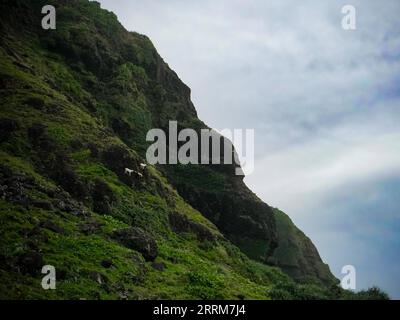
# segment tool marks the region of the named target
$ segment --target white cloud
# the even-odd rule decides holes
[[[269,201],[273,205],[279,206],[289,212],[298,212],[298,207],[307,207],[307,202],[322,202],[327,194],[335,193],[338,189],[367,181],[384,179],[396,175],[400,176],[400,131],[384,132],[377,135],[376,128],[368,127],[355,128],[353,126],[345,128],[341,127],[323,136],[307,140],[303,143],[283,149],[256,161],[254,173],[246,178],[246,183],[252,186],[260,197]]]

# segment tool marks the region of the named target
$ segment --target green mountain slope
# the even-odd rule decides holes
[[[317,250],[309,238],[300,230],[296,227],[288,216],[283,212],[277,209],[273,209],[275,217],[279,237],[278,246],[275,250],[273,255],[269,260],[269,264],[275,264],[294,279],[305,282],[309,281],[313,281],[313,279],[318,279],[326,284],[333,283],[335,280],[330,271],[328,265],[324,264],[321,259]]]
[[[160,57],[147,37],[124,30],[113,13],[101,9],[98,3],[84,0],[64,1],[17,1],[1,1],[0,8],[0,104],[0,299],[26,299],[45,298],[68,299],[286,299],[338,298],[345,294],[335,283],[327,267],[320,268],[321,260],[311,242],[292,253],[302,279],[313,278],[313,282],[297,283],[278,268],[266,264],[271,261],[296,278],[300,278],[286,270],[286,240],[280,244],[279,239],[297,239],[298,231],[295,227],[281,228],[280,213],[277,217],[270,207],[256,197],[233,172],[233,166],[142,166],[148,144],[144,138],[150,128],[167,128],[169,120],[178,120],[180,127],[199,130],[207,126],[198,119],[190,97],[190,90]],[[57,30],[42,30],[41,25],[41,7],[52,3],[57,9]],[[45,291],[41,286],[41,267],[46,264],[54,265],[57,271],[57,289]],[[141,174],[126,175],[125,168],[132,169]]]

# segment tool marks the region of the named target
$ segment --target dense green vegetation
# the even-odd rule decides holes
[[[279,269],[285,261],[299,258],[307,248],[288,248],[284,241],[279,245],[279,232],[299,232],[293,225],[282,223],[286,216],[263,203],[236,177],[232,176],[230,167],[218,168],[202,166],[141,167],[148,144],[145,140],[147,130],[154,127],[166,128],[168,120],[179,120],[181,127],[204,128],[190,100],[190,91],[162,60],[147,37],[124,30],[113,14],[101,9],[98,3],[84,0],[64,1],[3,1],[0,5],[0,226],[0,299],[296,299],[387,298],[377,288],[357,295],[341,290],[327,268],[321,271],[329,278],[307,269],[301,270],[312,280],[297,282]],[[57,31],[40,29],[41,8],[45,3],[57,6]],[[46,264],[55,265],[57,272],[57,289],[45,291],[41,286],[41,267]],[[125,175],[124,168],[131,168],[142,175]],[[307,264],[323,264],[318,255]],[[266,265],[272,257],[277,267]]]
[[[269,262],[278,266],[293,278],[303,282],[309,282],[318,279],[326,284],[334,283],[334,278],[329,271],[329,267],[325,264],[322,261],[317,250],[311,241],[302,231],[297,228],[286,214],[276,208],[273,209],[275,216],[278,232],[280,236],[278,247],[275,249],[274,253]],[[315,275],[314,277],[309,275]]]

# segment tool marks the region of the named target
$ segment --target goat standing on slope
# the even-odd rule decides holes
[[[127,168],[125,168],[125,174],[129,175],[130,177],[134,171],[134,170]]]

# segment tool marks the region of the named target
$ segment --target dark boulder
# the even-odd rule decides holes
[[[72,198],[68,192],[66,192],[60,188],[57,188],[57,192],[55,195],[56,198],[52,201],[52,204],[58,211],[70,213],[76,216],[81,216],[85,217],[90,216],[90,212],[86,210],[86,209],[82,203],[77,201]]]
[[[175,213],[170,213],[168,219],[169,217],[169,223],[172,230],[177,233],[184,232],[189,232],[190,228],[190,226],[189,221],[187,217],[181,214],[177,213],[173,212]]]
[[[101,214],[108,214],[108,215],[112,213],[112,205],[116,198],[113,192],[107,183],[99,179],[98,178],[95,182],[91,191],[93,207],[94,211]]]
[[[92,220],[85,223],[80,226],[80,231],[86,235],[89,235],[94,234],[100,231],[101,229],[101,223],[95,220]]]
[[[136,227],[131,227],[133,228],[121,229],[113,232],[111,236],[120,243],[126,247],[140,252],[147,261],[153,261],[157,257],[158,253],[158,249],[157,244],[153,237],[146,232],[140,228]]]
[[[109,267],[113,266],[113,261],[108,259],[104,260],[102,260],[101,263],[102,267],[107,268],[111,268]]]

